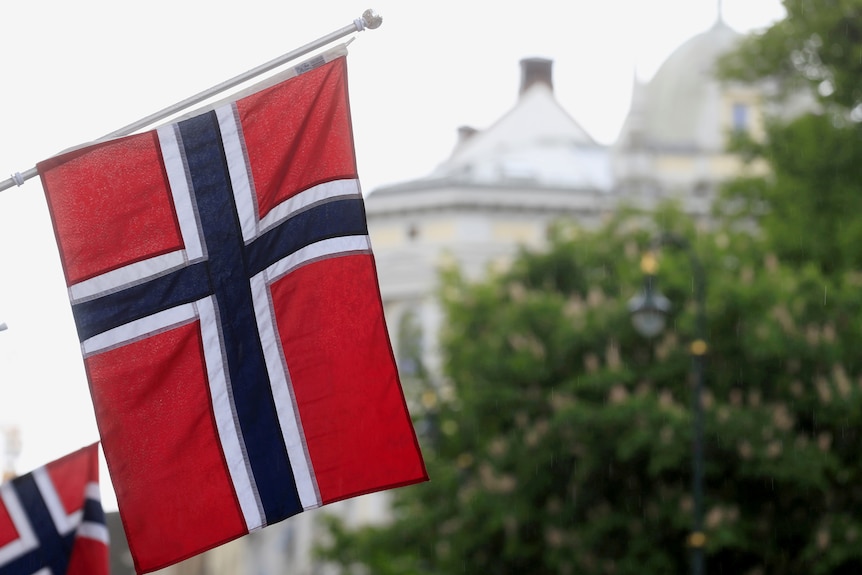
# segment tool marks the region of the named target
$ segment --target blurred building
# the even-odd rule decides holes
[[[719,19],[714,26],[678,47],[648,83],[634,80],[632,104],[618,139],[611,147],[597,143],[557,101],[554,91],[552,60],[530,57],[519,62],[521,79],[516,105],[486,129],[459,127],[457,142],[450,156],[427,176],[370,191],[366,199],[367,216],[391,338],[407,388],[422,373],[435,373],[440,364],[435,342],[442,318],[435,301],[436,273],[442,263],[455,263],[470,277],[478,277],[490,266],[505,266],[521,245],[541,247],[551,223],[563,217],[589,226],[597,224],[623,202],[649,208],[665,198],[675,198],[694,216],[705,216],[719,182],[740,171],[741,161],[724,150],[732,131],[744,131],[756,136],[763,133],[762,91],[751,87],[717,82],[713,73],[716,58],[735,44],[740,36]],[[320,513],[338,513],[350,524],[385,520],[387,492],[361,497],[302,514],[160,572],[171,575],[319,575],[331,572],[314,561],[309,550],[323,535],[319,522]],[[116,575],[134,571],[124,571],[120,549]]]
[[[217,548],[156,572],[161,575],[327,575],[334,571],[315,562],[311,552],[313,545],[326,535],[318,519],[322,509],[303,513],[287,520],[228,543]],[[384,521],[387,513],[386,497],[372,495],[338,502],[327,506],[326,512],[338,514],[350,527],[373,521]],[[110,545],[110,561],[111,575],[135,575],[134,564],[118,512],[110,512],[106,514]]]
[[[418,334],[423,358],[433,372],[440,360],[435,345],[441,318],[435,299],[436,274],[441,264],[455,262],[468,277],[481,275],[488,266],[505,266],[520,245],[542,246],[550,223],[563,217],[587,226],[596,224],[623,203],[650,209],[663,199],[675,198],[695,217],[706,216],[719,183],[742,168],[741,160],[725,151],[729,135],[740,130],[757,137],[763,134],[762,91],[753,87],[718,82],[714,74],[715,60],[737,42],[741,36],[719,19],[710,29],[691,38],[670,55],[649,82],[634,81],[631,106],[617,141],[609,147],[597,143],[560,105],[554,94],[551,59],[531,58],[520,61],[521,87],[515,106],[487,129],[458,128],[458,141],[450,157],[426,177],[374,190],[367,196],[367,215],[393,344],[402,365],[413,365],[416,360],[410,356]]]

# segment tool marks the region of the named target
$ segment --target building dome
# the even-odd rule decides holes
[[[620,142],[625,145],[635,139],[633,132],[638,129],[637,140],[647,147],[657,151],[672,152],[720,152],[724,146],[726,125],[716,111],[721,109],[721,90],[715,75],[715,68],[718,58],[731,50],[740,39],[740,35],[719,19],[710,29],[691,38],[671,54],[647,85],[635,87],[642,93],[635,95],[639,105],[633,108],[621,134]]]

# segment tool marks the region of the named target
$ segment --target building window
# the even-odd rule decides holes
[[[295,563],[298,555],[297,550],[297,540],[296,527],[289,522],[285,522],[284,526],[281,527],[280,540],[281,552],[287,557],[287,561]]]
[[[744,132],[748,130],[749,118],[749,107],[747,104],[739,103],[734,103],[732,109],[732,129],[736,132]]]
[[[402,376],[411,377],[422,377],[424,373],[424,367],[422,359],[423,337],[418,315],[412,310],[408,310],[401,317],[398,323],[397,334],[397,351],[396,362]]]
[[[700,180],[694,186],[693,190],[696,197],[706,197],[710,194],[711,188],[709,182]]]
[[[419,236],[420,231],[418,226],[414,222],[408,226],[407,231],[407,236],[410,241],[415,241]]]

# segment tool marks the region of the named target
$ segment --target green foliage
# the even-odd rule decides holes
[[[756,148],[756,153],[767,161],[770,167],[769,176],[741,178],[730,182],[723,189],[723,200],[717,209],[725,215],[752,217],[782,260],[800,266],[813,261],[827,274],[862,267],[862,220],[858,216],[862,211],[862,196],[859,192],[859,183],[862,179],[862,129],[854,124],[837,126],[825,115],[806,114],[786,123],[772,123],[767,131],[768,141]]]
[[[443,338],[448,386],[434,410],[418,415],[436,431],[421,437],[432,481],[394,492],[395,516],[391,524],[348,532],[336,524],[325,556],[360,573],[443,575],[459,573],[522,574],[610,573],[621,574],[680,573],[688,571],[687,535],[691,528],[691,360],[687,345],[696,336],[691,264],[683,251],[662,250],[658,285],[675,304],[668,330],[654,341],[645,341],[631,328],[625,302],[642,287],[638,261],[657,224],[642,217],[623,215],[596,233],[559,227],[545,252],[521,254],[509,270],[472,285],[454,270],[445,274],[441,295],[448,317]],[[862,280],[852,275],[830,280],[811,264],[800,269],[782,264],[762,242],[748,234],[726,231],[695,233],[673,210],[659,214],[660,225],[688,236],[706,270],[709,355],[705,396],[705,514],[707,572],[792,574],[855,572],[862,568],[862,517],[853,512],[862,506],[862,427],[862,368],[856,352],[862,342]]]
[[[756,222],[781,260],[798,267],[813,263],[829,276],[862,266],[862,222],[858,217],[862,204],[858,188],[862,173],[862,78],[862,0],[786,0],[784,4],[788,17],[761,34],[748,37],[739,50],[724,57],[720,67],[724,79],[768,84],[780,88],[767,119],[766,139],[760,143],[737,138],[732,148],[750,159],[763,158],[769,167],[769,176],[736,180],[725,186],[719,210],[726,214],[748,216]],[[797,105],[787,107],[788,102],[807,102],[801,115]]]
[[[782,97],[803,91],[815,98],[824,110],[850,111],[862,102],[862,0],[784,0],[783,5],[788,16],[761,34],[749,36],[739,50],[723,59],[720,69],[724,77],[750,82],[757,82],[767,79],[777,83]]]

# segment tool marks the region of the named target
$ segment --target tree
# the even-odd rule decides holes
[[[744,206],[739,212],[756,218],[759,227],[782,260],[800,266],[815,262],[825,273],[862,268],[862,220],[857,215],[862,212],[862,196],[859,192],[859,183],[862,179],[862,132],[857,125],[836,126],[826,115],[806,114],[786,124],[772,122],[768,128],[768,142],[760,146],[758,154],[769,162],[770,174],[764,177],[737,179],[724,187],[724,210],[729,205]]]
[[[775,81],[778,96],[783,98],[803,91],[819,103],[821,109],[841,115],[858,108],[862,101],[862,2],[858,0],[783,0],[786,17],[761,33],[748,36],[738,50],[724,58],[721,67],[723,77],[749,82]]]
[[[696,233],[677,212],[664,210],[649,227],[642,216],[622,215],[597,232],[559,227],[545,252],[522,253],[511,269],[472,285],[452,270],[445,275],[441,295],[448,317],[443,344],[448,385],[434,411],[420,414],[437,432],[422,436],[431,482],[395,491],[393,523],[350,532],[334,521],[325,556],[360,573],[412,575],[613,573],[618,574],[683,573],[689,569],[685,541],[691,526],[691,432],[689,343],[694,325],[690,270],[683,254],[662,253],[659,282],[674,305],[670,329],[655,341],[645,341],[632,330],[625,303],[640,287],[639,256],[652,235],[647,229],[673,230],[690,238],[707,267],[710,352],[705,405],[707,573],[855,573],[862,569],[862,463],[859,453],[862,385],[857,350],[862,339],[860,278],[830,280],[816,266],[786,267],[753,236],[726,230]]]
[[[766,137],[762,142],[738,141],[735,149],[766,160],[771,172],[765,177],[740,179],[726,186],[721,210],[732,209],[755,219],[776,252],[785,262],[800,266],[813,262],[828,274],[862,267],[862,222],[857,216],[862,210],[862,194],[858,194],[858,184],[862,179],[862,72],[862,0],[784,0],[787,17],[761,34],[748,37],[739,49],[722,59],[720,70],[724,79],[761,84],[774,88],[774,97],[768,110]],[[793,103],[804,102],[803,113]]]

